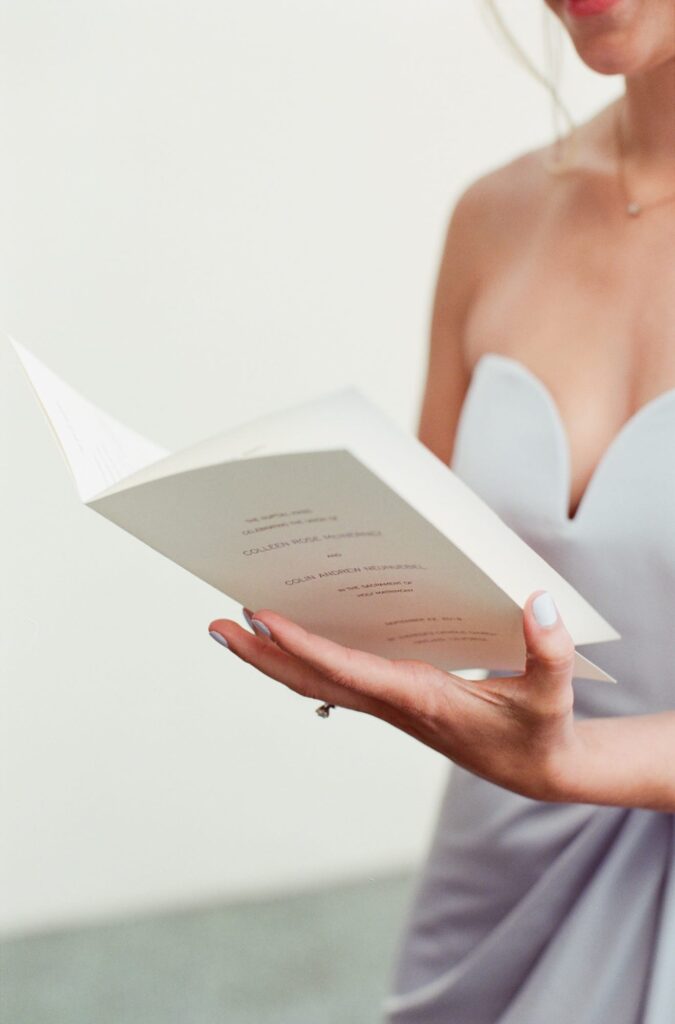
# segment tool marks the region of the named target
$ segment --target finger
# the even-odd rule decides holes
[[[435,671],[424,663],[393,661],[367,652],[344,646],[306,630],[298,624],[273,611],[265,609],[256,612],[251,619],[252,625],[260,624],[268,630],[272,639],[286,651],[310,665],[325,677],[341,686],[395,707],[420,709],[425,692],[429,690],[429,677]]]
[[[287,652],[266,638],[249,632],[231,620],[219,619],[209,623],[209,633],[242,660],[301,695],[347,708],[381,716],[382,709],[378,703],[328,679],[312,666]]]
[[[540,696],[558,696],[571,690],[572,675],[575,657],[574,642],[563,621],[552,597],[547,591],[539,590],[530,595],[523,610],[523,628],[527,654],[525,675],[529,683]]]

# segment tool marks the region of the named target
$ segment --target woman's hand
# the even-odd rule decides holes
[[[323,637],[311,634],[294,622],[268,609],[245,614],[255,633],[249,632],[233,621],[224,619],[212,621],[208,632],[238,656],[305,697],[373,715],[402,730],[472,772],[523,795],[544,800],[565,800],[574,777],[576,757],[580,743],[573,716],[572,670],[574,659],[574,644],[547,592],[537,591],[529,596],[522,616],[527,655],[525,670],[521,675],[471,681],[436,668],[421,660],[392,660],[339,645]]]

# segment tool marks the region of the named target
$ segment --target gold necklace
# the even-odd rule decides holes
[[[624,201],[626,214],[631,217],[637,217],[644,211],[670,202],[675,201],[675,191],[648,203],[639,202],[631,196],[626,180],[625,167],[625,153],[623,143],[620,118],[620,108],[617,104],[614,121],[617,156],[617,162],[618,178]]]

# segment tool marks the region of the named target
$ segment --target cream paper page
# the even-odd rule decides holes
[[[485,556],[487,572],[349,450],[328,450],[267,455],[198,467],[114,491],[91,502],[91,507],[249,608],[272,608],[301,622],[306,628],[346,644],[394,658],[415,657],[447,669],[474,668],[522,670],[525,658],[521,607],[493,579]],[[539,580],[531,589],[553,582],[554,598],[560,595],[570,608],[597,615],[576,592],[536,555],[531,578]],[[575,674],[580,678],[613,679],[577,652]],[[503,541],[534,555],[499,519],[494,532],[504,529]],[[615,633],[598,615],[594,633],[589,624],[586,631],[598,641]],[[459,507],[471,492],[463,486],[450,495],[441,488],[439,500],[454,498]]]
[[[135,475],[107,493],[231,459],[254,458],[273,454],[346,448],[458,548],[522,609],[528,594],[539,587],[551,590],[576,644],[593,643],[620,638],[618,634],[581,595],[518,536],[479,497],[414,437],[404,431],[353,389],[346,389],[293,408],[271,414],[173,455]]]
[[[54,432],[73,476],[79,496],[84,502],[143,467],[165,457],[168,453],[162,448],[121,424],[83,397],[46,366],[24,346],[10,338],[13,347]]]
[[[173,455],[133,433],[85,400],[21,346],[14,345],[58,437],[84,500],[98,511],[190,571],[250,607],[272,606],[336,640],[397,657],[421,657],[447,668],[482,667],[520,670],[524,660],[520,607],[531,590],[544,586],[552,591],[576,643],[597,642],[619,636],[586,601],[514,533],[465,484],[413,437],[401,430],[357,392],[349,389],[260,419]],[[578,676],[614,680],[577,652]],[[275,538],[269,545],[251,544],[248,539],[269,534]],[[347,576],[358,577],[359,583],[343,587]],[[324,522],[323,532],[306,532]]]
[[[298,452],[347,449],[481,568],[521,609],[532,590],[543,588],[551,590],[576,644],[595,643],[619,638],[619,634],[584,598],[497,516],[490,507],[419,441],[388,418],[355,389],[344,389],[292,408],[273,413],[194,445],[146,468],[104,492],[103,497],[164,477],[232,460]]]
[[[392,657],[417,657],[446,668],[519,666],[523,659],[519,609],[482,571],[352,455],[345,450],[277,455],[219,464],[168,477],[93,501],[92,507],[244,605],[273,608],[298,620],[307,628],[340,642]]]

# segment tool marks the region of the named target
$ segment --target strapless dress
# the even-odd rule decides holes
[[[539,802],[511,792],[451,765],[431,843],[420,870],[398,944],[383,1014],[386,1024],[675,1024],[675,815],[643,809]],[[553,395],[535,374],[511,356],[487,352],[475,365],[460,416],[451,468],[533,548],[577,588],[619,632],[622,639],[578,648],[617,679],[617,684],[575,679],[575,713],[585,717],[650,713],[675,709],[675,387],[656,396],[629,418],[600,459],[573,518],[569,514],[571,481],[569,441]]]

